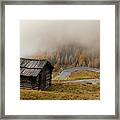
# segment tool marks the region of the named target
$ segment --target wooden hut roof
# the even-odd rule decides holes
[[[25,76],[31,76],[35,77],[36,76],[40,73],[42,69],[46,64],[51,67],[52,70],[53,68],[53,66],[46,60],[40,60],[32,59],[20,58],[20,75]]]
[[[35,70],[35,68],[39,69],[44,67],[47,62],[47,60],[41,60],[29,59],[21,58],[20,61],[20,67],[23,68],[21,67],[28,68],[34,68]]]
[[[31,76],[35,77],[40,73],[41,69],[30,69],[24,68],[20,68],[20,75],[27,76]]]

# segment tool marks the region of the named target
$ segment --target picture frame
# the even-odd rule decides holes
[[[119,83],[119,23],[120,5],[119,1],[115,0],[111,0],[109,1],[105,0],[99,1],[95,0],[97,1],[2,1],[1,4],[1,10],[2,8],[1,17],[1,91],[0,98],[1,104],[0,102],[1,109],[1,113],[0,115],[2,119],[119,119]],[[114,5],[115,7],[115,115],[5,115],[5,19],[6,21],[5,14],[5,5]]]

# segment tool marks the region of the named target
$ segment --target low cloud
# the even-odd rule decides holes
[[[49,52],[53,51],[58,47],[64,45],[66,45],[70,43],[74,43],[74,42],[81,45],[85,47],[92,48],[99,50],[100,48],[100,21],[98,20],[43,20],[45,21],[37,20],[22,20],[20,23],[20,56],[22,57],[26,57],[31,56],[37,54],[41,53],[39,52],[49,51]]]

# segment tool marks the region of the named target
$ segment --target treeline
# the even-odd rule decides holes
[[[55,68],[58,68],[62,66],[75,66],[73,67],[80,66],[84,66],[88,67],[99,68],[100,66],[100,57],[99,50],[95,50],[97,49],[91,48],[83,47],[74,43],[73,45],[73,43],[68,45],[59,46],[54,52],[50,53],[45,52],[45,53],[36,57],[39,59],[47,59],[53,64]]]

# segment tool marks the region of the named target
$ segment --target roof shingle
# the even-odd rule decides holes
[[[24,68],[20,68],[20,75],[27,76],[31,76],[35,77],[40,73],[41,69],[30,69]]]
[[[40,69],[44,67],[47,62],[47,60],[39,60],[29,59],[21,58],[20,61],[20,67],[23,68],[21,67],[28,68],[35,68]]]

